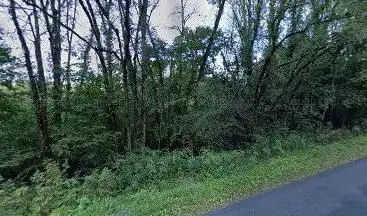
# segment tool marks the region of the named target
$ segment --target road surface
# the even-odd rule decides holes
[[[209,216],[302,216],[367,216],[367,160],[359,160],[329,171],[284,186],[265,193],[254,196],[248,199],[239,201],[226,207],[207,214]]]

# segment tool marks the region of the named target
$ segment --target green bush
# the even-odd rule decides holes
[[[0,215],[25,215],[31,211],[29,207],[30,207],[30,203],[34,195],[30,189],[30,187],[22,185],[17,185],[9,179],[8,181],[1,184],[0,187]]]
[[[1,183],[0,196],[0,215],[41,215],[49,215],[53,210],[62,206],[71,206],[76,205],[77,196],[81,195],[79,185],[71,180],[65,180],[64,173],[55,162],[50,162],[45,164],[44,171],[37,171],[33,176],[31,180],[32,182],[31,186],[18,185],[12,181],[8,181],[2,184]]]
[[[124,194],[128,195],[135,192],[145,190],[157,190],[172,187],[183,181],[200,181],[211,178],[217,179],[232,175],[242,171],[242,169],[250,167],[262,160],[270,157],[274,157],[294,149],[300,149],[308,146],[325,143],[329,140],[334,140],[352,134],[342,131],[323,131],[322,135],[312,134],[292,134],[260,136],[256,136],[256,143],[248,150],[239,150],[219,152],[203,150],[199,156],[194,156],[191,150],[186,150],[170,152],[164,152],[147,150],[141,153],[127,154],[116,160],[114,167],[95,170],[88,176],[67,179],[64,172],[56,162],[45,163],[42,169],[36,172],[32,178],[31,186],[18,185],[11,181],[6,181],[0,185],[0,215],[50,215],[74,215],[74,213],[84,209],[89,209],[93,204],[92,200],[101,199],[107,199]]]
[[[29,98],[28,87],[29,86],[20,84],[10,88],[0,85],[0,135],[1,139],[0,146],[1,149],[0,154],[0,173],[5,179],[14,178],[32,166],[34,164],[30,161],[35,156],[37,152],[34,144],[37,143],[37,135],[35,126],[36,122],[31,99]]]
[[[167,153],[164,153],[156,151],[146,151],[140,154],[131,154],[124,156],[117,160],[115,167],[121,178],[121,184],[124,189],[131,190],[136,189],[144,185],[150,184],[172,179],[178,179],[189,176],[196,176],[201,167],[200,158],[192,155],[191,151],[179,151]]]
[[[105,168],[101,170],[96,170],[90,175],[85,177],[84,180],[82,187],[82,191],[84,195],[90,195],[98,197],[115,195],[117,192],[121,192],[122,189],[120,185],[121,182],[117,175],[107,168]]]
[[[34,197],[31,202],[31,210],[34,215],[47,215],[54,209],[62,205],[65,200],[60,198],[65,196],[64,186],[64,182],[63,173],[57,165],[56,163],[48,163],[45,168],[44,172],[37,171],[32,178],[32,180],[35,186],[34,189],[35,192]]]

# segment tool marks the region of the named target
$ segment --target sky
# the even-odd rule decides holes
[[[179,33],[177,30],[173,30],[169,27],[176,26],[180,26],[181,19],[179,14],[174,15],[174,12],[178,10],[180,6],[180,0],[160,0],[158,7],[156,9],[152,15],[150,25],[156,29],[159,36],[170,44]],[[187,4],[186,13],[191,12],[194,8],[197,11],[187,23],[187,27],[194,28],[198,26],[213,26],[216,14],[217,14],[217,6],[208,4],[208,0],[188,0]],[[15,29],[8,12],[8,8],[4,7],[1,7],[1,5],[8,5],[8,0],[0,0],[0,27],[4,30],[4,41],[7,46],[11,47],[12,55],[19,58],[23,58],[23,53]],[[76,32],[85,37],[87,37],[90,33],[90,26],[82,10],[79,10],[76,22]],[[47,37],[43,37],[43,58],[49,58],[48,42]],[[52,75],[50,72],[52,66],[46,63],[45,67],[46,71],[46,75],[48,79],[52,79]],[[92,64],[96,65],[98,61],[96,56],[92,53],[91,58]],[[222,18],[221,27],[225,27],[225,14]],[[63,52],[62,57],[62,61],[65,62],[67,58],[66,56],[66,52]],[[23,12],[19,11],[17,17],[23,18],[19,15]],[[78,44],[83,45],[83,42],[79,41]],[[29,34],[25,34],[26,37],[31,35]],[[21,0],[17,1],[21,3]]]
[[[174,15],[174,12],[179,8],[180,4],[180,0],[161,0],[158,6],[152,15],[151,21],[151,25],[157,29],[159,36],[165,40],[169,43],[178,35],[178,31],[169,28],[176,25],[180,25],[180,15]],[[212,26],[214,23],[214,18],[217,12],[215,5],[210,5],[207,0],[188,0],[187,11],[192,11],[195,7],[197,11],[188,22],[187,26],[194,28],[200,25]],[[5,42],[13,48],[13,55],[17,56],[21,55],[21,50],[16,36],[14,27],[9,15],[7,8],[0,7],[0,27],[3,28],[6,34],[5,37]],[[80,17],[77,21],[76,28],[78,33],[85,35],[89,33],[89,25],[85,18]],[[0,0],[0,4],[7,4],[7,0]],[[15,46],[14,47],[14,43],[19,45]],[[83,13],[81,10],[79,13]]]
[[[153,15],[152,20],[152,24],[158,27],[157,29],[160,36],[169,42],[172,41],[178,32],[168,28],[177,25],[175,26],[180,26],[181,21],[180,17],[176,15],[176,16],[172,15],[180,6],[180,0],[160,0],[160,4],[156,11]],[[214,19],[216,12],[215,6],[209,5],[207,0],[188,0],[188,5],[187,11],[192,11],[195,7],[198,12],[192,16],[187,25],[193,28],[202,25],[210,25],[210,26],[214,24],[214,22],[210,22]]]

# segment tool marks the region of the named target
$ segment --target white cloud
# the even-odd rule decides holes
[[[152,19],[152,24],[157,27],[158,33],[162,38],[170,42],[177,36],[178,32],[169,28],[173,26],[180,26],[181,19],[179,14],[173,15],[173,14],[180,6],[180,0],[160,0],[160,3],[156,10],[153,14]],[[216,11],[215,6],[209,5],[207,0],[188,0],[187,8],[186,9],[187,13],[191,11],[196,8],[197,12],[191,18],[187,24],[187,26],[194,28],[200,25],[212,25],[211,21],[215,15]]]

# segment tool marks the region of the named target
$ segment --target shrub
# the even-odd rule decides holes
[[[63,173],[55,162],[51,162],[46,164],[44,172],[37,171],[32,178],[32,180],[35,186],[34,189],[35,192],[34,197],[31,203],[31,210],[34,215],[47,215],[54,209],[62,205],[64,200],[60,198],[65,195],[64,186],[64,182]]]
[[[114,195],[122,190],[120,183],[121,182],[118,178],[117,175],[107,168],[103,168],[105,169],[94,171],[91,175],[87,176],[84,178],[84,182],[82,186],[82,191],[84,195],[90,195],[98,197],[106,196],[110,196]]]
[[[33,196],[32,192],[28,186],[20,185],[16,185],[13,181],[9,180],[8,181],[1,184],[0,187],[0,215],[25,215],[30,212],[29,205],[31,201]]]
[[[201,169],[200,157],[194,157],[190,151],[186,150],[187,151],[179,151],[162,153],[155,151],[146,151],[140,154],[131,154],[124,156],[117,160],[115,167],[118,173],[120,173],[121,183],[124,189],[131,190],[150,183],[158,183],[162,181],[173,179],[179,179],[185,176],[195,176]]]
[[[18,185],[11,181],[3,182],[0,187],[0,215],[20,215],[24,214],[39,215],[73,215],[80,210],[88,208],[93,204],[93,200],[108,199],[118,195],[131,193],[141,190],[155,190],[173,186],[182,181],[194,181],[212,178],[216,179],[235,174],[242,169],[253,166],[260,159],[276,156],[290,150],[303,148],[311,145],[315,145],[317,140],[325,142],[330,139],[335,140],[343,136],[351,135],[343,131],[323,131],[322,135],[304,133],[262,136],[257,135],[255,144],[248,150],[239,150],[219,152],[203,150],[199,156],[194,156],[191,150],[186,150],[170,152],[164,152],[147,150],[141,153],[127,154],[116,160],[114,167],[93,171],[89,176],[67,179],[65,177],[65,172],[54,162],[44,163],[44,169],[36,172],[32,178],[32,186]]]

